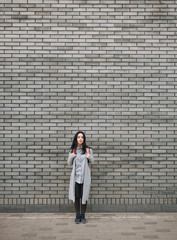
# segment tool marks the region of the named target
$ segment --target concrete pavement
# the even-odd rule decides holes
[[[86,217],[88,221],[87,224],[74,224],[74,220],[75,214],[71,213],[4,213],[0,213],[0,239],[3,240],[75,240],[145,240],[157,239],[162,240],[177,240],[177,213],[87,213]]]

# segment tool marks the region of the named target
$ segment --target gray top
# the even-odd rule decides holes
[[[69,199],[75,202],[75,185],[76,167],[76,157],[74,157],[70,150],[68,158],[68,164],[73,167],[72,170],[70,178],[69,193]],[[82,204],[85,204],[88,199],[89,195],[90,186],[91,180],[91,175],[90,171],[88,161],[85,161],[84,170],[84,174],[83,179],[84,177],[83,193],[82,200]],[[91,165],[94,161],[93,153],[92,149],[89,149],[90,156],[89,161],[90,164],[91,162]]]
[[[76,164],[75,167],[76,167],[75,172],[76,170],[75,178],[75,182],[79,183],[80,184],[84,183],[84,179],[85,165],[86,160],[87,162],[86,153],[84,154],[82,154],[82,148],[78,147],[76,151],[75,163]]]

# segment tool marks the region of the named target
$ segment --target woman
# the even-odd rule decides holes
[[[85,214],[87,205],[87,201],[89,196],[90,185],[91,181],[91,175],[90,170],[89,163],[91,164],[94,162],[93,153],[92,149],[87,146],[86,143],[86,138],[84,132],[80,131],[78,131],[75,135],[72,143],[70,153],[69,151],[68,163],[70,166],[73,165],[73,168],[71,173],[69,191],[69,199],[73,201],[75,209],[76,214],[75,223],[86,223]]]

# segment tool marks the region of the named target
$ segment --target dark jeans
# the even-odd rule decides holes
[[[86,204],[82,204],[83,187],[83,184],[81,184],[75,183],[75,201],[74,205],[76,213],[77,214],[85,214],[87,205],[87,201]]]

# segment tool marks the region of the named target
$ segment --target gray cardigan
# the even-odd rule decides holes
[[[69,193],[69,199],[75,202],[75,159],[70,150],[68,158],[68,164],[71,166],[73,166],[70,178]],[[84,180],[83,189],[82,204],[85,204],[88,199],[89,195],[91,180],[91,176],[88,160],[85,165],[85,169]],[[89,161],[90,164],[91,162],[91,165],[94,161],[93,153],[92,149],[89,149],[90,156]]]

